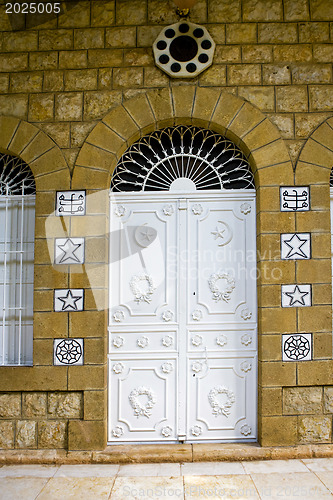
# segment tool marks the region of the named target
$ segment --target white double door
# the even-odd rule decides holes
[[[255,193],[251,190],[235,190],[203,193],[164,193],[112,194],[111,204],[110,261],[110,314],[108,363],[109,387],[109,424],[108,439],[110,443],[133,442],[256,441],[257,373],[256,272]]]

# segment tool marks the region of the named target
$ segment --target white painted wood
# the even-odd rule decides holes
[[[255,191],[250,190],[231,191],[148,193],[111,194],[110,313],[108,366],[109,372],[109,443],[156,442],[255,441],[257,430],[256,418],[257,395],[257,337]]]

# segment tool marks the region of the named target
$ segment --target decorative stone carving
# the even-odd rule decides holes
[[[125,317],[124,312],[120,310],[116,310],[114,314],[113,315],[114,320],[117,322],[121,322],[123,321]]]
[[[193,345],[197,347],[201,345],[202,345],[203,341],[203,337],[201,335],[197,334],[193,336],[191,340],[192,344]]]
[[[244,308],[241,312],[241,315],[242,319],[246,321],[247,320],[251,319],[252,315],[252,313],[248,308]]]
[[[172,336],[168,335],[167,335],[162,338],[162,345],[165,347],[171,347],[173,345],[174,341]]]
[[[215,273],[211,275],[210,279],[208,281],[209,287],[213,295],[213,300],[217,302],[217,301],[224,300],[225,302],[229,302],[231,294],[235,287],[235,281],[233,277],[229,274],[225,272],[218,272],[220,273]],[[219,280],[226,280],[226,285],[224,289],[220,289],[217,285]]]
[[[144,275],[134,275],[130,281],[130,288],[134,296],[134,299],[138,304],[142,302],[151,303],[153,293],[155,289],[152,277],[146,274]],[[142,289],[139,285],[143,282],[146,282],[148,286],[147,290]]]
[[[203,366],[201,362],[200,361],[196,361],[194,362],[193,362],[192,366],[192,370],[197,373],[200,373],[198,372],[202,371]]]
[[[203,211],[203,208],[201,204],[195,204],[194,206],[193,204],[192,211],[194,215],[201,215]]]
[[[124,215],[126,211],[126,209],[124,205],[119,205],[115,208],[114,213],[119,217],[125,216]]]
[[[245,215],[246,215],[251,212],[251,205],[248,203],[247,202],[243,203],[240,207],[240,211]]]
[[[241,338],[241,343],[246,346],[250,345],[252,342],[252,336],[246,333],[247,334],[244,334]]]
[[[217,386],[210,391],[208,395],[208,399],[210,404],[213,409],[212,413],[216,416],[221,415],[228,417],[230,414],[230,410],[232,406],[235,401],[235,397],[234,393],[230,390],[222,386]],[[226,398],[223,403],[218,399],[218,395],[223,394]]]
[[[123,363],[119,362],[115,364],[114,363],[112,370],[113,368],[113,371],[117,374],[118,374],[122,373],[125,367],[124,367]]]
[[[203,316],[202,311],[198,310],[194,310],[192,314],[192,317],[194,321],[199,321],[201,320]]]
[[[129,396],[129,400],[132,407],[134,411],[134,415],[138,418],[141,416],[146,416],[144,417],[150,418],[152,411],[151,411],[157,401],[156,397],[151,389],[143,386],[139,387],[132,390]],[[138,398],[143,395],[147,397],[147,402],[145,405],[141,404]]]
[[[245,362],[242,362],[240,366],[242,371],[246,373],[246,372],[251,371],[252,367],[252,366],[251,362],[247,361],[243,361]]]
[[[167,216],[171,216],[174,212],[174,207],[171,205],[165,205],[163,208],[163,213]]]
[[[148,247],[155,239],[157,235],[157,232],[155,228],[151,227],[150,228],[147,224],[143,224],[136,228],[134,235],[134,237],[138,245],[144,248]]]
[[[168,362],[165,362],[161,367],[161,369],[163,373],[168,374],[173,371],[173,367],[172,363]]]
[[[233,234],[232,230],[228,224],[220,220],[218,222],[218,226],[216,226],[215,230],[210,233],[216,238],[214,239],[218,241],[218,246],[220,247],[224,246],[230,242],[233,236]]]
[[[194,436],[198,437],[200,434],[201,436],[202,430],[201,426],[197,425],[196,425],[191,428],[191,434]]]
[[[204,26],[194,24],[183,18],[177,23],[164,27],[154,42],[153,47],[153,51],[156,65],[163,71],[173,78],[192,78],[198,75],[212,64],[215,47],[214,41],[209,33]],[[194,4],[194,1],[187,2],[188,6]]]
[[[161,432],[162,436],[166,437],[170,437],[172,435],[172,431],[173,432],[171,427],[170,426],[166,426],[162,428]]]
[[[117,438],[119,438],[124,434],[124,430],[122,426],[116,426],[112,431],[113,436]]]
[[[245,436],[249,435],[249,433],[250,435],[252,431],[251,427],[247,424],[244,424],[241,428],[241,433]]]
[[[227,338],[226,336],[221,334],[222,335],[219,335],[216,339],[216,341],[217,345],[218,345],[222,347],[227,344]]]
[[[120,336],[118,336],[113,339],[113,343],[114,347],[119,348],[121,348],[124,344],[124,338]]]
[[[143,348],[147,347],[149,344],[149,338],[145,336],[143,336],[138,339],[137,338],[137,343],[138,347]]]
[[[174,315],[172,311],[170,310],[166,310],[168,311],[164,311],[162,315],[162,319],[167,322],[171,321],[172,320]]]

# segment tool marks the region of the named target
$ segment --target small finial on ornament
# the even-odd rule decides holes
[[[174,0],[174,4],[175,3],[177,7],[176,14],[182,17],[186,17],[190,14],[190,10],[192,6],[193,7],[197,0]]]

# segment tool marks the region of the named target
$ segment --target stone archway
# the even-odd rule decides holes
[[[279,252],[280,232],[295,230],[295,217],[280,212],[279,191],[281,185],[294,185],[294,172],[287,148],[278,130],[262,112],[249,103],[222,90],[190,86],[159,90],[148,91],[126,101],[110,111],[88,136],[77,158],[72,179],[72,189],[86,189],[90,193],[109,190],[112,173],[121,155],[136,139],[156,129],[179,124],[194,125],[211,129],[224,135],[237,144],[248,157],[255,178],[257,193],[257,237],[258,249],[264,257],[258,259],[258,289],[259,307],[258,312],[259,336],[259,440],[263,445],[285,443],[290,438],[277,430],[281,427],[281,421],[274,418],[267,407],[271,400],[270,386],[272,385],[270,372],[281,368],[281,362],[276,363],[277,357],[272,357],[266,343],[271,341],[271,334],[279,334],[289,320],[288,311],[282,310],[280,303],[270,303],[271,293],[267,294],[268,285],[277,297],[287,272],[282,265],[278,275],[273,274],[277,266],[274,260]],[[108,210],[108,196],[102,196],[98,212],[107,214]],[[289,327],[296,332],[296,324]]]
[[[37,127],[29,123],[14,117],[0,116],[0,150],[4,152],[18,156],[24,160],[32,170],[36,184],[36,191],[53,191],[56,189],[68,189],[70,182],[70,174],[68,166],[64,157],[60,149],[53,140]]]
[[[89,184],[89,189],[108,189],[113,171],[120,156],[135,139],[158,128],[180,124],[190,125],[191,124],[215,130],[235,142],[247,154],[259,187],[293,183],[292,165],[287,148],[278,130],[259,109],[242,99],[221,90],[187,86],[146,92],[126,101],[109,112],[88,136],[77,158],[73,174],[72,187]]]

